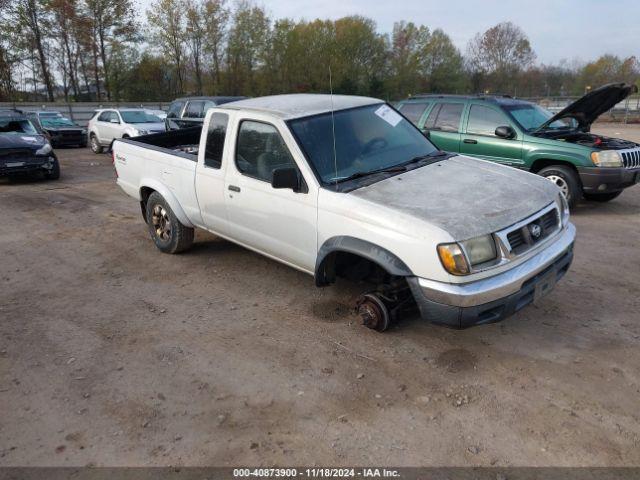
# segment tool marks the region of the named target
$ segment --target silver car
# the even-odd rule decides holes
[[[164,122],[158,116],[148,113],[145,109],[139,108],[123,108],[119,109],[102,109],[95,112],[88,124],[88,137],[91,148],[94,153],[102,153],[105,148],[109,148],[115,139],[135,137],[150,134],[164,132],[165,128]]]

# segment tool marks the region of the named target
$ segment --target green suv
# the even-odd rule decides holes
[[[636,86],[619,83],[604,86],[589,93],[555,115],[534,103],[501,96],[421,95],[399,102],[397,108],[408,119],[418,126],[438,148],[504,164],[537,173],[556,183],[572,207],[583,195],[586,199],[604,202],[614,199],[626,188],[640,182],[640,144],[625,140],[604,137],[590,133],[591,124],[602,114],[637,90]]]

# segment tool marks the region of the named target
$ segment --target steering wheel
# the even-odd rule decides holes
[[[367,142],[362,148],[359,156],[361,156],[375,150],[384,149],[388,144],[387,140],[382,137],[375,137]]]

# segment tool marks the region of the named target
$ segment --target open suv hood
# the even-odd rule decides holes
[[[628,85],[624,83],[613,83],[605,85],[590,92],[585,95],[556,114],[538,128],[537,131],[542,130],[555,121],[566,118],[572,118],[577,121],[581,130],[588,130],[593,122],[601,115],[629,96],[629,95],[638,91],[637,85]]]

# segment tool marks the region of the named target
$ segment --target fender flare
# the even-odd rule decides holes
[[[355,254],[367,259],[377,264],[384,269],[390,274],[396,276],[413,276],[413,274],[407,265],[398,257],[388,250],[370,242],[355,237],[347,236],[335,236],[326,240],[320,248],[317,255],[314,275],[316,286],[320,287],[328,285],[333,282],[335,276],[333,272],[333,261],[335,258],[335,253],[344,252]]]
[[[139,189],[141,202],[143,201],[141,192],[143,188],[148,188],[157,192],[163,197],[180,222],[187,227],[194,228],[194,226],[182,208],[174,194],[163,184],[157,180],[149,178],[144,178],[140,183]]]

